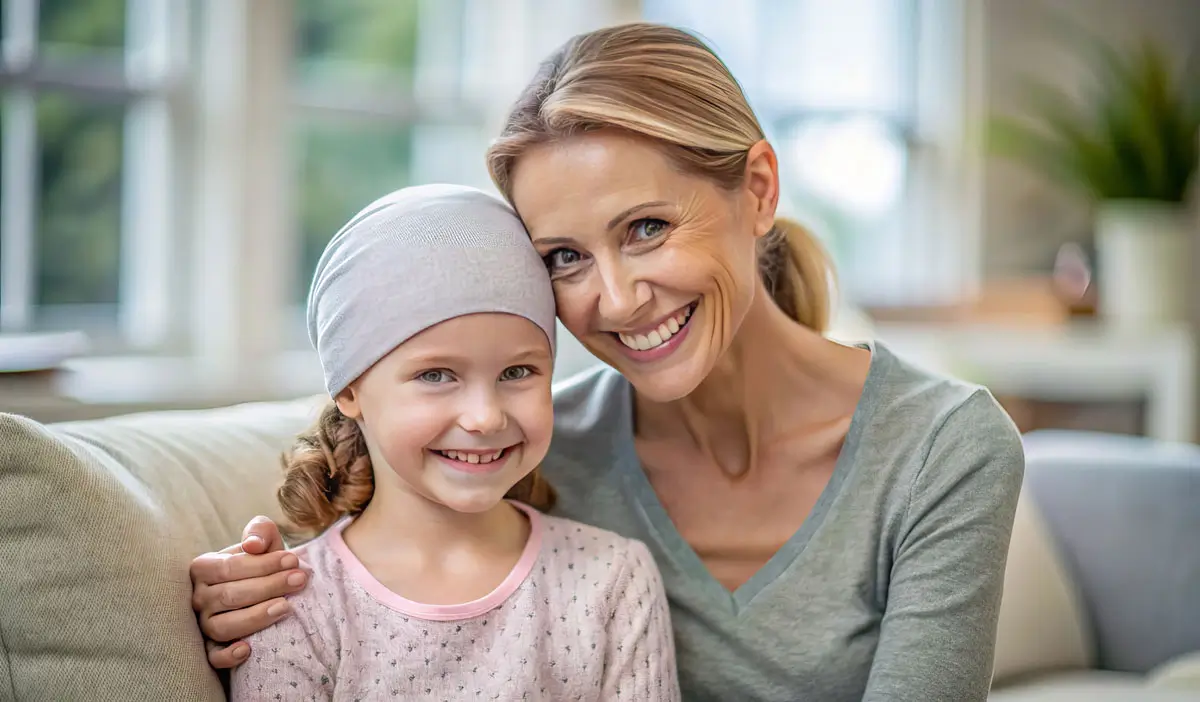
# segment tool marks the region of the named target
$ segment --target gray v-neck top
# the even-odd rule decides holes
[[[829,484],[802,526],[759,572],[732,594],[713,578],[673,525],[642,470],[634,448],[631,387],[616,371],[604,366],[562,383],[555,391],[556,433],[543,468],[559,494],[557,513],[646,542],[659,565],[670,603],[684,700],[729,702],[759,700],[966,702],[987,699],[1006,556],[1025,464],[1020,438],[1010,419],[985,389],[928,373],[900,360],[876,342],[866,384]]]

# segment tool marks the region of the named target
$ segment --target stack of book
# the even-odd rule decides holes
[[[54,392],[60,380],[65,362],[86,352],[88,345],[87,337],[79,332],[0,334],[0,393],[29,395]]]

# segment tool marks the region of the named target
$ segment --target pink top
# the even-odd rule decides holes
[[[509,575],[494,591],[475,601],[451,605],[426,605],[399,596],[377,581],[347,547],[341,535],[350,519],[341,520],[322,535],[294,550],[313,572],[308,587],[290,598],[295,613],[250,638],[252,657],[233,672],[231,700],[343,700],[391,698],[409,700],[625,700],[647,702],[679,700],[674,651],[666,599],[658,571],[645,545],[604,530],[542,514],[515,502],[530,517],[531,531],[524,552]]]
[[[346,575],[354,580],[378,602],[402,614],[432,621],[451,621],[471,618],[495,609],[511,596],[526,579],[533,568],[540,550],[543,528],[542,515],[526,505],[515,501],[510,503],[526,514],[530,522],[530,535],[520,558],[506,578],[491,592],[482,598],[461,604],[441,605],[418,603],[394,593],[377,580],[352,553],[342,537],[343,530],[353,521],[349,517],[342,519],[327,531],[323,538],[327,540],[327,545],[344,565]]]

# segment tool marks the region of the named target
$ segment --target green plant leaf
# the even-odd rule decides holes
[[[1085,61],[1091,79],[1075,100],[1064,90],[1030,78],[1021,85],[1028,115],[994,117],[989,128],[989,147],[998,156],[1018,161],[1047,177],[1096,199],[1129,198],[1180,201],[1186,198],[1189,180],[1197,169],[1197,139],[1200,134],[1200,82],[1193,71],[1184,70],[1182,80],[1172,70],[1172,59],[1160,46],[1147,39],[1127,51],[1104,42],[1076,24],[1058,17],[1050,20]]]

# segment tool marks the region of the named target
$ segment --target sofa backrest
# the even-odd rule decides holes
[[[1146,673],[1177,656],[1200,649],[1200,447],[1158,442],[1143,438],[1079,432],[1045,431],[1026,435],[1026,490],[1045,518],[1053,540],[1079,590],[1094,638],[1098,667],[1109,670]]]
[[[256,514],[279,515],[274,497],[281,453],[315,416],[320,403],[311,401],[259,404],[215,410],[138,415],[90,422],[44,426],[22,417],[0,414],[0,637],[0,699],[93,699],[224,700],[219,679],[207,665],[203,642],[190,606],[189,562],[195,555],[236,542],[245,523]]]

